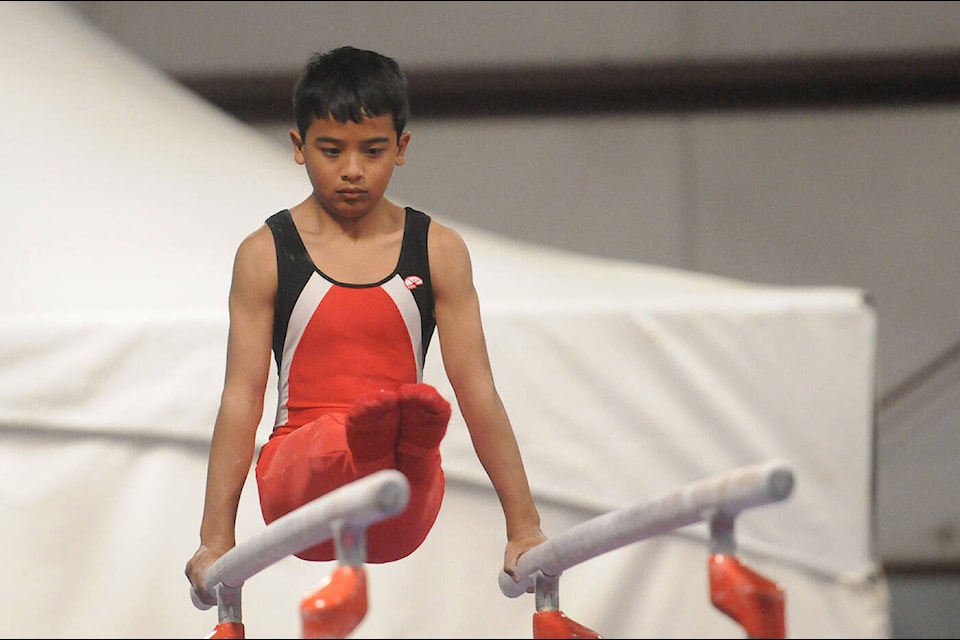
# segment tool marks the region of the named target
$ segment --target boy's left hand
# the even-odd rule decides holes
[[[504,561],[503,570],[507,574],[516,582],[520,582],[521,577],[518,572],[518,562],[521,555],[530,549],[548,540],[539,527],[538,527],[523,535],[509,540],[504,553]],[[533,592],[533,586],[527,589],[528,594]]]

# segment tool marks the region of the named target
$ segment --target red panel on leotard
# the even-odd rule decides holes
[[[334,286],[329,289],[308,323],[294,353],[288,378],[289,390],[287,405],[289,427],[302,425],[329,411],[342,411],[363,395],[385,389],[396,390],[402,382],[417,382],[417,369],[410,337],[402,317],[393,300],[381,287],[353,288]]]

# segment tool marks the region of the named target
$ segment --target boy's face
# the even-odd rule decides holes
[[[404,132],[398,141],[391,114],[364,119],[360,124],[350,122],[340,123],[332,119],[314,119],[302,141],[295,128],[289,133],[294,146],[296,162],[304,166],[314,190],[314,196],[327,211],[340,217],[360,218],[374,208],[381,200],[389,184],[394,168],[403,165],[405,150],[410,138],[409,132]]]

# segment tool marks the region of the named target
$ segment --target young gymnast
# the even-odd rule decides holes
[[[439,448],[451,414],[451,404],[422,379],[424,359],[436,329],[444,367],[477,453],[504,510],[506,540],[502,569],[516,580],[519,555],[545,540],[513,429],[494,383],[467,246],[457,232],[413,208],[399,206],[384,197],[395,167],[403,166],[411,135],[405,128],[409,113],[406,79],[395,60],[372,51],[343,47],[310,58],[294,90],[295,127],[290,132],[295,161],[304,167],[313,191],[304,201],[274,214],[242,241],[236,253],[229,298],[230,319],[224,384],[210,448],[199,546],[184,570],[199,600],[216,605],[216,595],[207,592],[203,579],[209,566],[236,544],[235,529],[240,495],[254,457],[256,431],[262,415],[271,354],[277,367],[279,397],[274,430],[258,455],[255,472],[262,513],[266,524],[340,486],[385,468],[398,468],[410,482],[410,499],[404,513],[371,526],[366,534],[367,562],[384,564],[406,557],[420,546],[436,520],[445,489]],[[330,540],[295,554],[308,561],[335,560],[334,542]]]

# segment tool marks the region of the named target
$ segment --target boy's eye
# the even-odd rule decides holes
[[[321,153],[327,156],[336,156],[340,154],[342,150],[332,147],[321,147],[320,149]]]
[[[375,157],[379,156],[385,153],[386,149],[382,148],[368,148],[365,153],[368,155]]]

